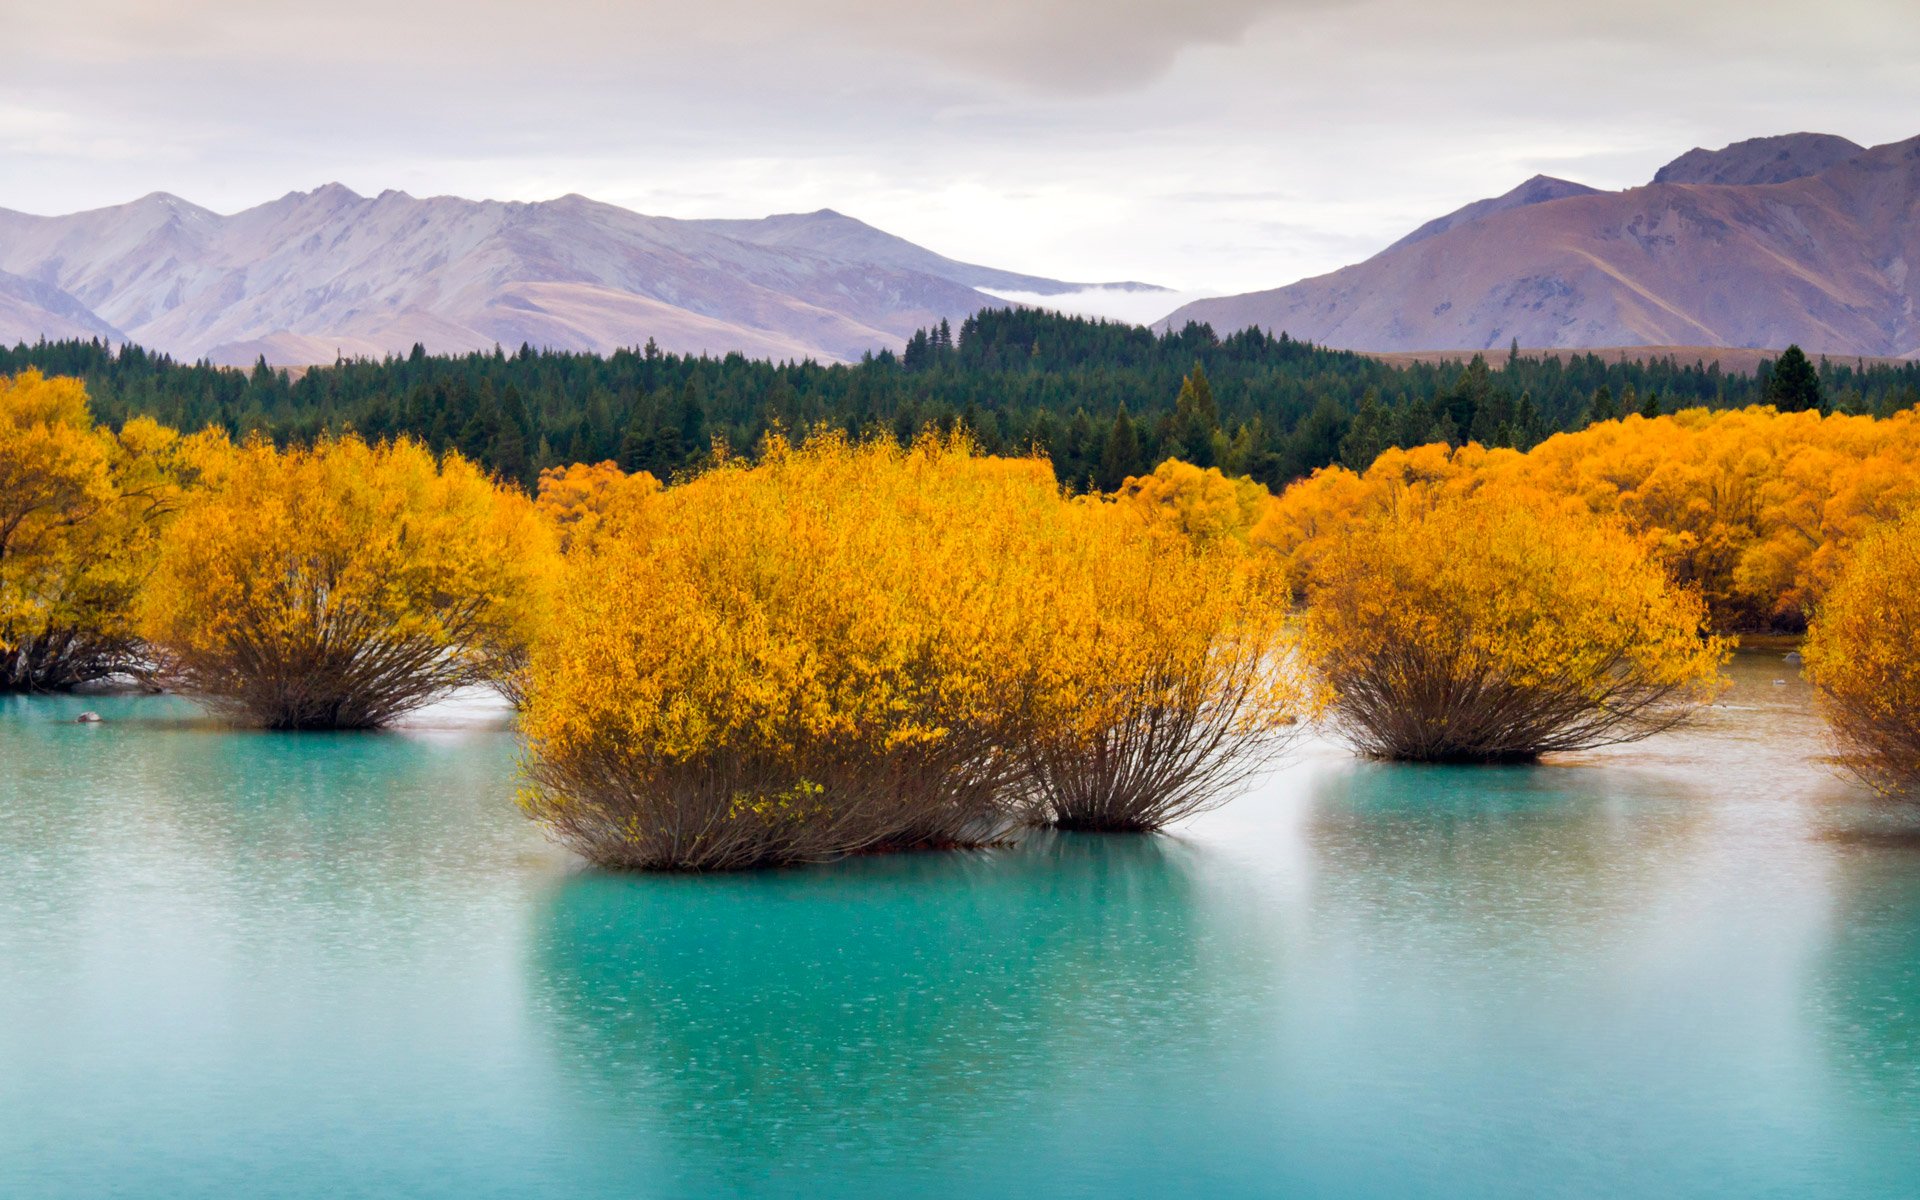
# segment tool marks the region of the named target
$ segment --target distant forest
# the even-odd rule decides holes
[[[880,352],[856,364],[787,363],[667,354],[652,346],[605,356],[530,349],[443,357],[424,353],[287,372],[259,364],[250,371],[184,363],[135,347],[74,340],[0,349],[0,375],[31,368],[85,378],[98,417],[114,425],[141,414],[187,430],[219,424],[238,437],[257,430],[285,443],[351,429],[372,438],[412,433],[439,450],[454,447],[505,477],[530,485],[546,465],[607,460],[666,479],[697,465],[717,438],[748,451],[771,426],[802,432],[825,424],[859,434],[883,431],[902,437],[963,422],[990,451],[1045,450],[1065,484],[1109,490],[1172,455],[1276,487],[1332,462],[1363,468],[1384,447],[1441,441],[1529,447],[1554,433],[1627,413],[1768,403],[1881,414],[1920,404],[1920,364],[1864,366],[1845,360],[1810,364],[1794,350],[1750,376],[1668,359],[1626,363],[1588,355],[1564,361],[1507,354],[1497,371],[1482,358],[1402,367],[1253,330],[1220,337],[1203,324],[1164,334],[1124,324],[1014,309],[983,311],[952,331],[946,323],[915,335],[902,353]]]

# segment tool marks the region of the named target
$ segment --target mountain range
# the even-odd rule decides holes
[[[405,352],[416,342],[436,352],[530,345],[604,352],[654,339],[665,351],[849,361],[868,351],[901,346],[912,331],[1001,303],[989,289],[1053,297],[1090,288],[1159,291],[1144,283],[1076,284],[954,261],[831,210],[750,220],[680,220],[643,215],[575,195],[536,204],[416,197],[393,190],[368,198],[334,183],[225,216],[161,192],[118,206],[52,218],[0,210],[0,342],[73,337],[128,340],[187,359],[295,364]]]
[[[1745,141],[1717,151],[1695,149],[1666,165],[1648,185],[1611,193],[1544,176],[1435,220],[1362,263],[1276,289],[1196,301],[1175,311],[1160,326],[1203,320],[1221,332],[1256,326],[1336,348],[1376,351],[1479,350],[1520,346],[1541,349],[1640,346],[1782,347],[1790,343],[1828,354],[1914,357],[1920,350],[1920,137],[1867,149],[1834,135],[1803,133]]]
[[[416,197],[392,190],[370,198],[333,184],[224,216],[161,192],[115,207],[50,218],[0,209],[0,342],[73,337],[131,340],[185,359],[294,364],[404,352],[417,342],[438,353],[528,344],[603,352],[652,340],[668,351],[843,361],[902,344],[915,330],[1009,302],[1044,303],[1096,288],[1176,298],[1146,283],[1078,284],[955,261],[832,210],[740,221],[651,217],[575,195],[537,204]],[[1612,192],[1545,175],[1427,222],[1364,262],[1276,289],[1193,301],[1156,323],[1161,329],[1204,320],[1221,333],[1255,326],[1336,348],[1383,352],[1667,346],[1777,349],[1793,342],[1820,354],[1920,357],[1920,138],[1869,148],[1830,134],[1798,133],[1683,153],[1643,186]]]

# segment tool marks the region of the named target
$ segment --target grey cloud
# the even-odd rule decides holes
[[[108,64],[166,55],[188,60],[263,55],[280,61],[318,56],[337,62],[481,61],[510,70],[516,62],[656,65],[661,59],[724,72],[740,50],[756,50],[761,63],[781,52],[818,53],[825,44],[858,45],[888,58],[939,64],[968,76],[1012,83],[1040,91],[1099,92],[1138,86],[1161,76],[1183,51],[1195,46],[1232,45],[1263,17],[1350,6],[1359,0],[973,0],[963,5],[944,0],[639,0],[615,5],[592,0],[339,0],[326,6],[294,0],[75,0],[22,14],[27,40],[46,51]]]
[[[268,0],[2,0],[10,42],[33,47],[0,73],[0,206],[64,212],[166,189],[226,211],[338,177],[358,189],[535,199],[575,191],[667,215],[749,215],[831,205],[952,255],[1062,278],[1134,278],[1234,290],[1284,283],[1370,254],[1427,219],[1546,171],[1603,187],[1634,185],[1685,148],[1806,127],[1879,142],[1920,133],[1920,31],[1907,0],[1618,0],[1602,5],[1510,0],[982,0],[967,6],[944,0],[333,0],[325,5]]]

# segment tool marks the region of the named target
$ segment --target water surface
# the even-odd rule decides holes
[[[866,859],[827,868],[712,878],[626,878],[593,873],[546,844],[513,808],[515,738],[497,710],[453,705],[389,735],[289,735],[228,731],[167,697],[0,700],[0,1197],[1015,1195],[1415,1197],[1911,1197],[1920,1193],[1920,820],[1881,809],[1825,769],[1805,689],[1775,655],[1746,655],[1725,703],[1690,733],[1534,768],[1411,768],[1358,763],[1317,742],[1224,810],[1161,838],[1045,837],[1003,852]],[[69,723],[83,707],[108,717],[97,727]]]

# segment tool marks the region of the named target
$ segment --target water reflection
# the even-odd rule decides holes
[[[578,1098],[586,1113],[607,1113],[610,1097],[638,1096],[690,1171],[721,1168],[736,1181],[765,1178],[767,1172],[955,1178],[1076,1093],[1107,1094],[1117,1116],[1132,1089],[1150,1086],[1155,1058],[1212,1045],[1222,1013],[1201,965],[1204,939],[1196,922],[1195,851],[1176,840],[1083,835],[1040,839],[1016,850],[978,855],[891,858],[773,876],[642,880],[583,873],[553,891],[539,924],[539,988],[565,1063],[593,1085]]]
[[[1808,1003],[1820,1021],[1842,1093],[1881,1116],[1891,1117],[1911,1134],[1915,1166],[1920,1169],[1920,830],[1908,826],[1905,837],[1894,837],[1883,824],[1881,837],[1845,846],[1836,874],[1833,919],[1829,941],[1811,972]]]
[[[514,741],[497,709],[387,736],[296,737],[222,730],[170,697],[0,700],[0,1196],[525,1195],[1100,1195],[1910,1197],[1920,1172],[1920,820],[1890,814],[1812,760],[1822,743],[1802,685],[1767,657],[1746,657],[1726,702],[1689,734],[1531,769],[1409,768],[1360,763],[1321,746],[1226,809],[1166,838],[1060,837],[990,854],[892,857],[764,876],[635,879],[586,872],[549,847],[512,807]],[[83,707],[108,716],[101,727],[67,723]]]
[[[102,696],[34,699],[4,713],[14,763],[25,769],[24,788],[43,778],[62,794],[62,804],[23,806],[10,835],[15,848],[34,854],[79,856],[116,870],[185,869],[213,890],[304,889],[318,898],[338,891],[355,876],[387,888],[408,877],[472,874],[476,836],[502,853],[523,852],[531,838],[512,836],[510,850],[498,832],[522,833],[498,817],[511,811],[516,747],[502,711],[434,710],[432,717],[447,722],[381,733],[274,733],[221,726],[178,697]],[[103,725],[74,725],[70,715],[85,707],[103,713]]]
[[[1320,772],[1304,790],[1309,814],[1301,832],[1314,860],[1311,904],[1318,929],[1394,957],[1401,974],[1431,963],[1451,973],[1463,957],[1490,972],[1508,964],[1520,970],[1539,957],[1574,964],[1638,928],[1671,915],[1672,905],[1662,894],[1666,882],[1696,852],[1709,817],[1695,789],[1628,768],[1546,767],[1458,768],[1358,764]]]

